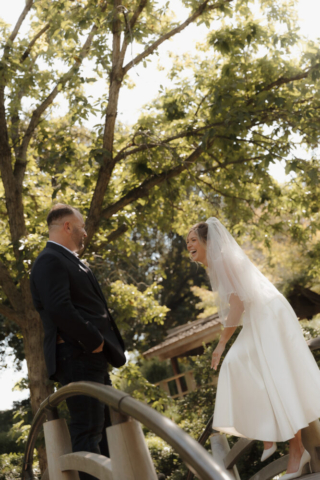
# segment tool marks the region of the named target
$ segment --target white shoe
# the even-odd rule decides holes
[[[301,458],[298,470],[296,472],[283,475],[280,480],[290,480],[301,476],[306,473],[312,473],[310,461],[311,459],[310,453],[305,450],[304,451]]]
[[[274,441],[273,444],[269,449],[264,450],[261,458],[261,462],[262,462],[269,458],[277,449],[277,445]],[[282,476],[281,479],[282,480]]]

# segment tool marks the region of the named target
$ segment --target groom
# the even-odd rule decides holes
[[[38,256],[33,266],[31,274],[31,290],[34,304],[42,319],[44,330],[44,352],[49,378],[58,381],[63,385],[78,381],[92,381],[107,385],[111,384],[108,373],[108,364],[118,367],[125,363],[124,344],[118,329],[108,309],[107,304],[99,285],[91,270],[76,255],[83,248],[86,235],[83,217],[77,209],[64,204],[57,204],[50,211],[47,218],[49,237],[46,247]],[[100,445],[106,447],[102,454],[107,454],[104,427],[108,422],[108,409],[97,400],[87,396],[76,396],[66,399],[71,419],[69,427],[74,452],[81,451],[100,453]],[[80,473],[80,480],[94,480],[91,475]],[[103,435],[105,440],[100,443]]]

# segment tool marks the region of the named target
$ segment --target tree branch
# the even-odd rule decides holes
[[[166,144],[174,140],[198,135],[200,133],[213,127],[223,125],[223,122],[219,122],[214,124],[210,124],[196,129],[184,131],[179,134],[166,138],[162,141],[152,143],[148,143],[137,146],[128,151],[127,149],[131,147],[131,145],[128,145],[118,152],[114,159],[115,163],[120,161],[130,155],[136,153],[157,147],[161,146],[166,147]]]
[[[31,51],[32,48],[38,39],[50,28],[50,24],[48,22],[35,36],[31,41],[22,56],[21,55],[20,63],[23,63],[29,55]]]
[[[12,45],[16,37],[25,18],[29,12],[34,2],[34,0],[26,0],[26,4],[24,9],[19,18],[15,26],[4,47],[4,52],[3,57],[4,61],[7,58]]]
[[[23,318],[22,315],[16,314],[14,310],[11,308],[4,305],[0,304],[0,314],[4,316],[15,323],[19,326],[22,326],[23,322]]]
[[[124,15],[126,23],[127,28],[126,31],[126,35],[131,35],[133,29],[135,25],[143,10],[147,4],[147,0],[141,0],[140,3],[133,14],[129,22],[127,22],[126,11],[124,11]],[[121,50],[121,58],[123,62],[125,55],[128,44],[128,42],[126,37],[125,35],[123,42],[123,44]]]
[[[136,65],[139,63],[146,57],[153,53],[162,43],[183,30],[191,23],[195,21],[206,9],[209,2],[209,0],[205,0],[191,16],[187,20],[177,27],[168,32],[162,36],[151,45],[143,52],[125,66],[123,70],[125,75],[134,65]],[[218,8],[223,5],[232,1],[233,0],[225,0],[222,2],[220,2],[208,7],[208,9],[212,10]]]
[[[106,242],[109,243],[110,243],[115,240],[128,230],[128,225],[124,223],[125,224],[120,225],[117,229],[111,232],[106,238]]]
[[[12,115],[11,120],[11,139],[16,159],[19,157],[19,145],[20,133],[19,129],[20,125],[20,120],[19,113],[21,106],[21,101],[24,96],[26,92],[26,88],[27,87],[23,86],[16,95],[16,107],[15,111]],[[31,73],[38,57],[37,53],[32,60],[28,68],[28,73]]]
[[[21,55],[20,63],[23,63],[24,61],[29,55],[32,48],[36,42],[50,27],[50,23],[47,23],[35,36],[31,41],[22,56]],[[70,9],[70,13],[74,10],[79,8],[81,6],[77,5]],[[88,9],[87,5],[84,9],[84,11]]]
[[[114,127],[116,118],[119,94],[124,75],[128,70],[134,66],[137,61],[141,61],[146,56],[153,52],[162,42],[181,31],[198,17],[207,9],[213,9],[232,1],[233,0],[226,0],[208,7],[209,0],[205,0],[196,11],[183,24],[169,32],[148,48],[134,60],[125,67],[122,67],[121,52],[116,56],[118,45],[118,38],[113,46],[112,59],[112,70],[110,78],[109,100],[107,108],[104,134],[103,141],[103,147],[107,153],[103,159],[101,168],[100,168],[86,223],[87,234],[86,245],[90,242],[100,222],[102,208],[105,192],[109,184],[115,164],[115,160],[113,156]],[[123,6],[119,4],[119,0],[115,0],[114,7],[121,11]],[[113,21],[117,22],[117,15]],[[113,32],[117,30],[114,27]]]
[[[208,97],[211,94],[209,93],[205,95],[204,96],[201,100],[198,106],[194,115],[195,117],[197,116],[200,109],[203,103]]]
[[[22,297],[18,291],[16,286],[14,283],[6,266],[0,260],[0,284],[9,301],[12,306],[14,313],[22,313],[23,300]]]
[[[143,10],[146,6],[147,4],[147,0],[141,0],[140,3],[134,13],[129,22],[129,26],[131,29],[131,31],[134,27]]]
[[[311,71],[320,67],[319,63],[311,67],[304,72],[302,72],[292,77],[281,77],[277,80],[273,82],[266,87],[261,90],[262,91],[268,91],[274,88],[274,87],[278,87],[284,84],[290,83],[291,82],[300,80],[308,77],[308,76]]]
[[[246,202],[249,204],[251,200],[247,198],[234,195],[228,193],[220,190],[218,189],[208,182],[207,182],[201,178],[198,178],[198,181],[200,181],[207,186],[213,190],[217,193],[219,193],[221,196],[238,200],[241,200]]]
[[[120,210],[137,200],[137,199],[145,197],[149,195],[150,190],[168,180],[177,176],[181,173],[189,168],[193,164],[194,164],[199,157],[204,151],[203,147],[199,146],[182,164],[177,166],[166,172],[164,172],[158,175],[153,175],[142,183],[140,186],[134,188],[118,201],[110,205],[106,208],[102,210],[102,218],[108,219]],[[210,142],[213,143],[213,140]]]
[[[254,157],[249,158],[243,157],[242,158],[229,162],[225,162],[217,166],[216,166],[212,169],[213,171],[222,168],[226,168],[231,165],[235,165],[240,164],[247,162],[248,162],[263,158],[263,156],[256,156]]]
[[[114,0],[114,10],[115,8],[114,19],[112,25],[112,35],[113,33],[112,40],[113,41],[112,48],[112,69],[111,76],[113,77],[119,61],[120,46],[121,38],[121,23],[119,18],[119,14],[121,10],[122,5],[121,4],[121,0]]]
[[[81,49],[79,54],[75,60],[74,64],[67,73],[62,76],[52,91],[44,101],[34,110],[30,121],[22,141],[19,151],[19,156],[16,160],[14,172],[15,177],[20,186],[22,183],[26,166],[26,155],[29,144],[33,134],[40,121],[41,116],[52,103],[60,91],[78,70],[83,60],[89,53],[94,36],[98,30],[98,26],[94,25]],[[107,2],[105,2],[100,11],[104,12],[107,6]]]
[[[122,67],[123,61],[121,57],[121,23],[119,19],[119,13],[125,9],[121,4],[121,0],[115,0],[114,5],[115,13],[112,26],[113,41],[112,54],[112,68],[110,76],[110,82],[108,103],[106,111],[104,132],[103,137],[103,147],[106,152],[102,161],[90,206],[90,208],[86,223],[87,236],[86,241],[86,246],[90,242],[98,226],[101,216],[101,211],[105,193],[110,181],[115,164],[113,156],[114,144],[114,136],[120,90],[124,76]]]
[[[291,77],[281,77],[276,80],[263,88],[252,97],[248,99],[246,103],[247,105],[251,105],[254,101],[256,96],[265,91],[269,91],[273,89],[275,87],[279,87],[285,84],[307,78],[309,74],[311,71],[320,67],[320,64],[318,63],[303,72]]]
[[[0,89],[0,168],[2,181],[5,192],[5,198],[7,213],[9,220],[11,239],[16,257],[19,256],[19,252],[17,248],[17,243],[20,237],[24,235],[25,231],[25,225],[23,213],[22,188],[18,189],[13,175],[11,149],[9,143],[5,107],[5,101],[4,94],[5,86],[1,84]]]

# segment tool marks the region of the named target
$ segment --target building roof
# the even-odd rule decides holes
[[[185,356],[189,351],[190,353],[203,345],[208,343],[215,339],[221,328],[221,324],[218,320],[218,315],[215,314],[208,317],[199,319],[181,326],[168,330],[168,334],[162,343],[153,347],[147,351],[143,353],[144,357],[148,359],[150,358],[157,357],[161,360],[178,356]]]

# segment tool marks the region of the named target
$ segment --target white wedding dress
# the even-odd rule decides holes
[[[287,441],[299,430],[320,417],[320,374],[319,369],[304,339],[298,319],[287,301],[280,293],[266,304],[252,303],[247,306],[242,318],[243,328],[227,354],[221,366],[218,382],[213,424],[214,429],[230,434],[257,440],[277,442]]]
[[[207,237],[206,254],[209,276],[213,291],[217,292],[219,318],[226,328],[243,325],[242,330],[227,354],[221,366],[218,382],[213,424],[213,428],[227,433],[252,439],[276,442],[286,441],[294,436],[299,430],[320,417],[320,371],[304,339],[299,322],[289,303],[263,274],[253,264],[232,236],[217,218],[211,217],[206,221],[208,233]]]

